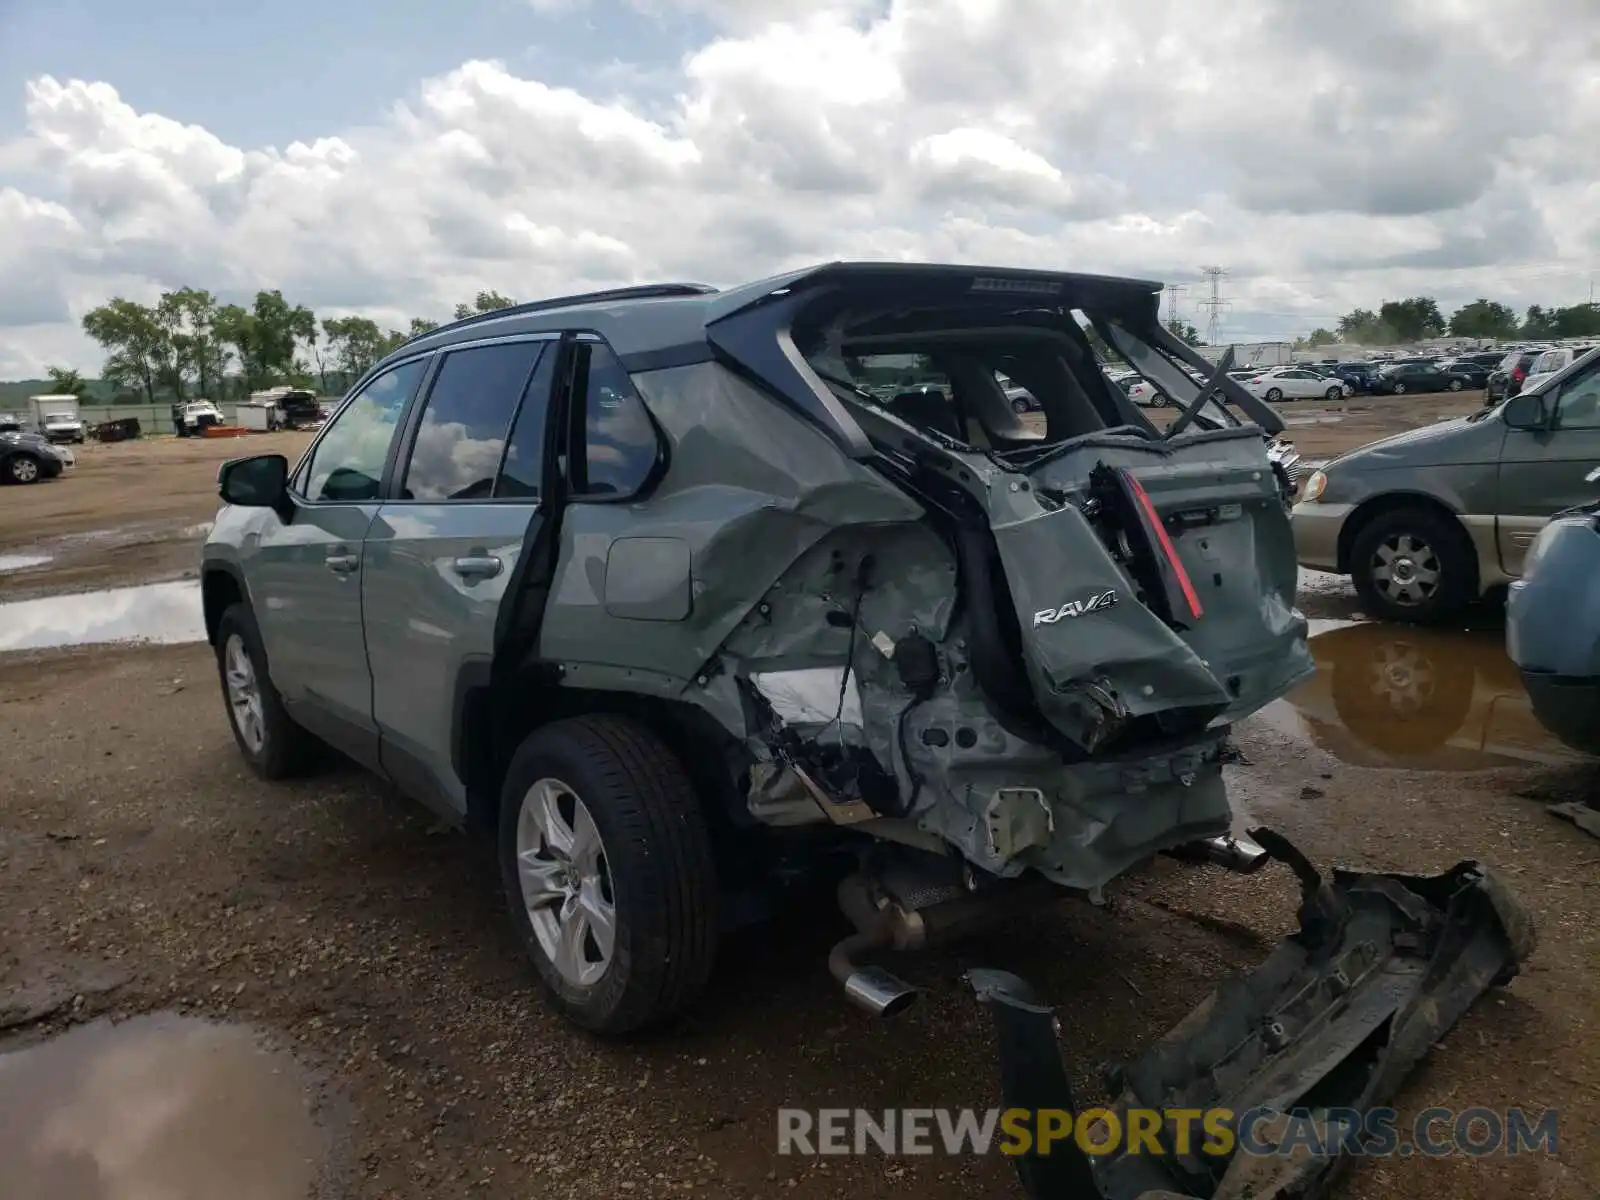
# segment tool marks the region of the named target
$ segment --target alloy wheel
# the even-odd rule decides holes
[[[1374,589],[1387,600],[1401,607],[1417,607],[1426,603],[1438,592],[1442,575],[1442,566],[1434,550],[1427,542],[1413,534],[1398,533],[1386,539],[1376,547],[1371,560],[1371,576]]]
[[[535,781],[523,800],[517,823],[515,852],[523,900],[538,944],[563,980],[578,987],[591,987],[604,975],[614,955],[617,923],[614,888],[603,840],[588,809],[571,787],[552,777]]]
[[[33,459],[24,455],[19,455],[11,460],[10,468],[12,477],[17,483],[32,483],[37,479],[39,474],[38,465]]]
[[[224,675],[231,717],[242,740],[252,754],[259,754],[265,746],[266,736],[265,718],[259,682],[247,648],[241,636],[236,633],[229,636],[224,648]]]

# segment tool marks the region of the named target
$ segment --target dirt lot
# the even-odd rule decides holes
[[[197,547],[220,503],[216,491],[216,472],[222,461],[245,454],[279,452],[295,461],[313,438],[311,433],[285,432],[234,439],[183,439],[169,437],[73,448],[78,464],[56,480],[25,487],[9,487],[0,492],[0,553],[52,558],[46,567],[0,573],[0,602],[43,593],[105,587],[179,577],[197,570]]]
[[[1101,1095],[1095,1071],[1168,1028],[1229,970],[1255,963],[1291,920],[1295,890],[1281,871],[1245,879],[1164,860],[1118,885],[1106,909],[1069,900],[986,942],[911,958],[902,972],[928,994],[903,1017],[877,1024],[847,1008],[822,963],[841,921],[823,908],[726,945],[709,998],[679,1029],[623,1045],[590,1040],[546,1013],[518,954],[485,850],[352,768],[270,787],[245,772],[228,731],[209,650],[198,645],[0,654],[0,744],[8,747],[8,781],[0,805],[0,1051],[18,1050],[103,1017],[183,1013],[252,1028],[307,1070],[322,1192],[328,1196],[649,1197],[1011,1197],[1018,1193],[1006,1163],[989,1159],[784,1159],[774,1153],[777,1107],[990,1105],[998,1094],[992,1037],[959,977],[968,965],[1000,966],[1028,976],[1060,1009],[1081,1103]],[[1475,856],[1493,865],[1538,917],[1542,944],[1522,978],[1477,1005],[1406,1086],[1401,1106],[1560,1107],[1559,1155],[1368,1162],[1350,1176],[1349,1197],[1590,1197],[1599,1174],[1600,1012],[1600,843],[1545,814],[1539,800],[1594,786],[1591,768],[1530,763],[1444,771],[1350,765],[1349,754],[1277,714],[1244,722],[1235,794],[1322,862],[1429,872]],[[6,491],[5,550],[51,538],[64,560],[30,575],[30,590],[141,580],[193,563],[194,537],[175,532],[212,516],[214,465],[240,445],[170,442],[88,449],[73,475],[52,485]],[[1413,400],[1291,405],[1290,417],[1335,416],[1307,456],[1324,457],[1443,403]],[[84,551],[69,575],[70,535],[135,525],[171,531],[94,573],[106,556]],[[1326,580],[1302,602],[1314,617],[1350,616],[1351,596]],[[0,1114],[22,1111],[15,1076],[0,1068]],[[83,1079],[116,1090],[131,1077],[125,1060]],[[102,1197],[91,1183],[46,1195]]]

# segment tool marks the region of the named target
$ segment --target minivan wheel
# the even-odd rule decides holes
[[[513,756],[503,787],[499,815],[498,849],[502,878],[516,930],[546,992],[557,1009],[580,1026],[605,1034],[625,1034],[672,1019],[696,998],[709,978],[717,944],[716,876],[708,827],[683,764],[655,734],[636,721],[598,714],[556,722],[532,732]]]
[[[1379,514],[1358,532],[1351,547],[1352,580],[1370,615],[1384,619],[1420,623],[1440,623],[1457,615],[1472,600],[1476,586],[1476,562],[1470,539],[1454,520],[1422,508],[1397,509]]]
[[[33,456],[23,453],[13,454],[6,464],[6,476],[11,482],[19,484],[30,484],[38,481],[40,477],[40,464]]]
[[[315,762],[319,745],[316,738],[290,718],[269,677],[259,632],[250,607],[242,601],[227,608],[217,623],[215,645],[220,681],[231,728],[240,750],[252,770],[262,779],[277,780],[303,773]]]

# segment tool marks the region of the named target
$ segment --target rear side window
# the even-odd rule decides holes
[[[574,394],[583,396],[583,446],[575,465],[581,465],[582,479],[574,479],[574,491],[595,496],[629,496],[643,489],[661,457],[661,445],[656,428],[625,370],[609,347],[598,343],[578,342],[573,384]]]
[[[494,498],[520,498],[537,499],[542,492],[546,421],[555,368],[560,353],[552,343],[539,359],[517,415],[494,491]]]
[[[514,415],[545,342],[510,342],[453,351],[446,355],[429,392],[421,423],[417,427],[401,494],[402,499],[429,502],[491,498]]]
[[[1532,374],[1541,374],[1550,373],[1560,369],[1564,364],[1563,360],[1564,356],[1562,351],[1549,351],[1539,356],[1532,368]]]

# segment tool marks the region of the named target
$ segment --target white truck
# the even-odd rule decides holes
[[[52,394],[29,397],[30,413],[35,430],[53,444],[67,442],[82,444],[86,437],[85,427],[79,412],[79,398],[70,394]]]

